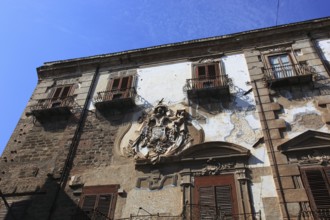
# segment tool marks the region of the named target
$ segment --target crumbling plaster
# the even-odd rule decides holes
[[[207,119],[202,122],[196,119],[191,118],[192,125],[198,130],[202,129],[204,133],[205,137],[204,141],[224,141],[234,143],[249,149],[252,154],[249,161],[249,168],[269,166],[269,160],[263,143],[253,147],[259,140],[262,136],[261,127],[258,114],[256,113],[254,96],[252,92],[248,92],[251,88],[249,74],[244,55],[242,54],[230,55],[221,58],[226,73],[233,83],[230,87],[231,99],[226,105],[222,105],[219,101],[219,110],[215,113],[211,113],[201,109],[196,106],[196,112]],[[132,125],[124,136],[118,137],[121,141],[115,141],[115,147],[121,155],[126,155],[123,150],[134,137],[139,135],[139,129],[141,125],[138,123],[138,119],[141,115],[142,111],[148,112],[161,100],[164,98],[163,103],[171,107],[172,110],[179,109],[185,109],[190,113],[192,107],[188,105],[188,101],[186,95],[186,80],[192,77],[192,63],[188,62],[181,62],[156,66],[142,67],[137,70],[137,75],[136,86],[137,96],[136,103],[139,108],[130,114]],[[98,171],[85,169],[81,179],[88,185],[113,184],[120,182],[122,187],[127,193],[127,199],[119,198],[118,202],[123,203],[117,207],[124,207],[121,213],[121,217],[126,217],[133,213],[138,211],[142,203],[145,210],[159,210],[160,213],[166,213],[179,214],[182,210],[181,191],[181,187],[166,186],[159,190],[139,189],[133,186],[139,176],[143,175],[136,172],[133,166],[132,158],[125,158],[115,153],[110,167],[100,167]],[[97,84],[94,92],[94,96],[100,91],[105,91],[110,73],[107,71],[101,71],[97,80]],[[163,211],[160,203],[154,202],[160,200],[167,200],[166,204],[171,204]],[[265,192],[261,189],[259,194],[270,196],[276,196],[275,190],[269,192]],[[269,180],[265,177],[261,184],[274,185],[273,180]],[[254,203],[262,203],[263,196],[254,196]],[[254,188],[261,187],[260,183],[252,186]],[[122,173],[126,176],[118,176],[117,173]],[[122,164],[125,159],[127,164]],[[128,179],[126,173],[130,173]],[[90,109],[94,109],[93,104]]]
[[[324,132],[330,132],[329,125],[325,124],[322,120],[322,111],[316,105],[315,101],[310,99],[303,100],[297,101],[297,100],[290,102],[286,97],[281,97],[274,100],[281,105],[283,109],[279,116],[281,118],[285,120],[287,124],[286,139],[290,139],[308,130],[312,130]]]

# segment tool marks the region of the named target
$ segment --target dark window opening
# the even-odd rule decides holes
[[[79,212],[75,219],[87,219],[98,220],[113,219],[118,189],[120,185],[109,185],[105,186],[90,186],[84,187],[80,201],[81,212]]]
[[[330,212],[330,167],[320,167],[318,168],[310,168],[302,169],[303,180],[305,188],[307,191],[308,196],[311,202],[312,208],[313,206],[314,211],[321,210],[329,210]]]

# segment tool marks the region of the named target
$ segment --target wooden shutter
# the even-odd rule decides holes
[[[58,99],[63,99],[73,94],[74,88],[74,86],[72,85],[64,85],[66,86],[61,86],[55,87],[49,97],[50,98],[55,99],[53,100]]]
[[[211,176],[195,177],[194,203],[198,205],[196,207],[199,219],[214,219],[222,217],[225,213],[227,219],[232,219],[232,214],[238,214],[238,206],[236,196],[234,175],[226,174],[227,175]]]
[[[107,185],[103,186],[88,186],[84,187],[80,201],[80,206],[86,217],[93,219],[99,219],[99,220],[108,218],[113,219],[114,215],[116,201],[118,189],[119,189],[119,185]],[[98,212],[94,212],[95,209]],[[106,217],[103,216],[108,216]]]
[[[130,93],[130,88],[131,90],[132,84],[133,76],[126,76],[124,77],[111,79],[108,84],[107,87],[107,91],[111,93],[108,94],[107,100],[109,100],[125,98],[129,97]]]
[[[110,213],[109,213],[111,209],[111,205],[112,199],[113,198],[112,194],[108,194],[104,195],[99,195],[98,199],[98,203],[96,207],[97,210],[102,214],[106,216],[109,216]]]
[[[216,204],[218,213],[221,217],[224,214],[231,215],[233,212],[232,198],[231,187],[230,185],[226,185],[224,186],[217,186],[215,187],[216,197]]]
[[[303,169],[302,171],[304,183],[306,189],[312,206],[314,210],[321,209],[330,209],[330,188],[329,184],[330,170],[327,168],[316,168],[312,169],[308,168],[310,169]]]
[[[200,187],[199,190],[199,202],[200,208],[199,207],[200,212],[200,215],[201,219],[214,219],[214,218],[216,215],[216,208],[214,192],[214,187],[212,186],[208,187]]]
[[[81,208],[84,213],[89,217],[93,216],[92,215],[93,210],[95,209],[95,205],[97,200],[97,196],[95,195],[87,195],[83,197],[83,202]]]

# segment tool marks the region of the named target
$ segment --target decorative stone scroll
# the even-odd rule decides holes
[[[159,161],[160,156],[168,156],[173,155],[181,149],[189,145],[192,140],[190,137],[187,125],[188,115],[184,109],[180,109],[175,112],[165,105],[160,101],[152,110],[149,114],[144,114],[139,118],[139,122],[141,125],[139,131],[139,136],[134,140],[130,140],[127,148],[130,153],[133,154],[136,160],[149,160],[154,164]]]
[[[302,156],[298,158],[298,163],[302,165],[315,164],[323,165],[330,164],[330,156],[328,155],[321,154],[316,151],[313,155]]]
[[[195,175],[198,176],[204,176],[217,175],[221,173],[222,171],[232,169],[235,167],[235,163],[233,162],[229,163],[225,163],[209,164],[199,172],[196,172]]]

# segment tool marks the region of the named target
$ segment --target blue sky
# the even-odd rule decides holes
[[[0,0],[0,96],[1,100],[0,117],[0,152],[2,152],[24,109],[37,83],[36,68],[40,66],[45,62],[121,51],[125,50],[196,39],[221,35],[272,26],[275,26],[276,16],[277,0],[91,0],[33,0],[29,1],[21,0]],[[330,16],[330,0],[280,0],[279,8],[278,25]]]

